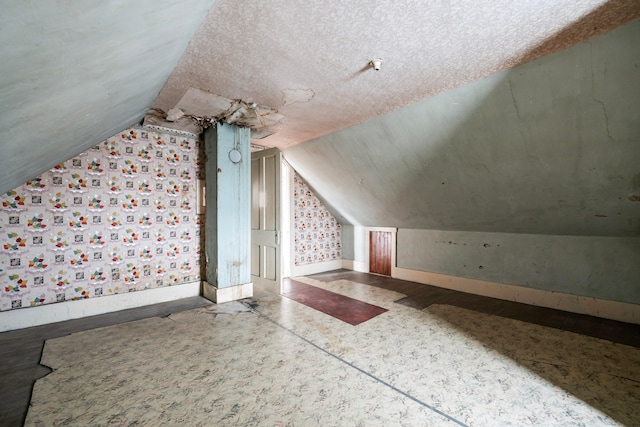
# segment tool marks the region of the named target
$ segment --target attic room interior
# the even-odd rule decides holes
[[[370,2],[234,2],[230,0],[165,0],[87,4],[9,1],[0,14],[0,147],[0,357],[0,425],[462,425],[640,425],[640,19],[640,3],[634,0],[581,0],[568,7],[560,2],[459,1],[455,4],[381,0]]]

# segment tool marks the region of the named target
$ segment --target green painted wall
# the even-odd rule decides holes
[[[506,284],[524,286],[539,289],[630,303],[640,304],[640,237],[562,236],[498,233],[399,229],[397,237],[397,253],[398,267]]]
[[[356,260],[355,256],[354,237],[354,226],[349,224],[343,224],[342,227],[342,254],[344,259],[352,260]]]
[[[178,0],[96,1],[31,1],[9,0],[3,2],[0,14],[0,58],[3,64],[0,79],[0,192],[5,192],[39,175],[48,169],[84,151],[141,120],[167,80],[214,0],[196,0],[185,2]]]
[[[562,51],[436,96],[394,112],[285,150],[288,161],[332,208],[343,223],[372,226],[386,226],[402,228],[398,238],[398,266],[597,297],[634,302],[640,301],[638,242],[640,230],[640,20],[612,32]],[[475,249],[455,250],[436,242],[435,231],[455,233],[448,240],[473,240]],[[477,242],[505,239],[507,250],[489,251]],[[513,254],[536,261],[536,265],[517,262]]]

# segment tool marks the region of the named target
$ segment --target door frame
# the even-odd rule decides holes
[[[293,233],[294,221],[293,214],[294,210],[293,181],[295,171],[282,154],[281,156],[281,191],[280,196],[281,208],[280,212],[281,216],[280,220],[281,234],[282,235],[280,252],[281,256],[281,278],[283,279],[291,277],[293,268],[293,258],[294,238]]]
[[[264,230],[274,232],[273,237],[276,246],[275,275],[276,277],[274,281],[262,278],[263,268],[262,261],[265,259],[260,255],[259,262],[260,276],[256,276],[251,273],[251,278],[255,287],[260,287],[266,290],[280,294],[282,290],[282,259],[282,237],[281,233],[282,225],[282,196],[281,192],[282,188],[282,154],[280,150],[276,148],[271,148],[251,153],[251,161],[254,162],[254,155],[259,158],[275,153],[276,161],[275,166],[277,170],[276,176],[277,182],[275,188],[275,193],[276,203],[274,207],[276,221],[275,230]],[[251,246],[254,246],[254,232],[265,232],[251,228]],[[259,205],[263,205],[263,190],[262,185],[258,197]],[[251,204],[253,210],[254,196],[252,192]],[[251,184],[253,187],[253,176],[251,176]],[[253,174],[253,162],[250,169]],[[253,262],[253,254],[251,256],[250,262]],[[263,163],[261,159],[260,171]],[[262,224],[262,217],[258,223]],[[261,239],[266,237],[262,235]]]
[[[389,232],[391,233],[391,278],[397,277],[397,252],[396,248],[397,244],[397,235],[398,227],[370,227],[364,226],[364,244],[365,256],[364,265],[368,274],[370,271],[370,231]]]

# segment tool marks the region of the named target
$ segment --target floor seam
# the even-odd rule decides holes
[[[285,326],[256,309],[252,307],[251,311],[282,329],[311,345],[329,356],[367,376],[377,382],[387,387],[411,400],[428,409],[463,427],[469,427],[468,425],[458,420],[452,416],[405,392],[380,378],[379,378],[374,375],[334,354],[301,335],[289,328]]]

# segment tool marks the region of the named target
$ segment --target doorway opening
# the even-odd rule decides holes
[[[292,220],[292,207],[293,169],[283,158],[277,148],[252,152],[251,174],[251,273],[254,286],[275,293],[282,294],[282,279],[291,276],[292,258],[291,254],[292,240],[291,234]]]

